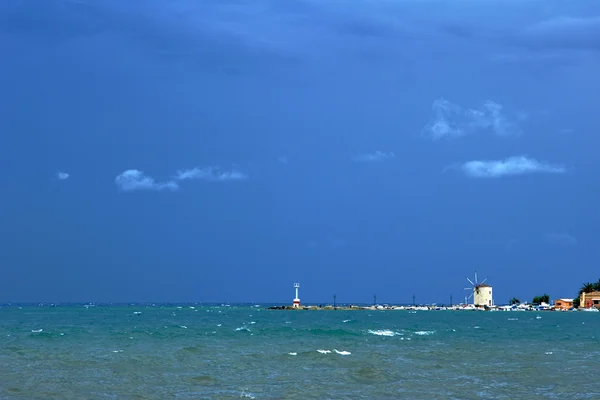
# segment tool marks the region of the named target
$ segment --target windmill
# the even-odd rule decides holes
[[[481,292],[483,287],[490,287],[484,284],[487,280],[487,278],[480,282],[478,282],[477,272],[475,271],[474,281],[468,278],[466,278],[472,286],[464,289],[472,292],[469,296],[465,296],[465,305],[471,297],[474,297],[474,305],[479,305],[477,300],[479,300]],[[485,301],[484,304],[488,304],[488,301]],[[491,296],[491,289],[490,294]]]

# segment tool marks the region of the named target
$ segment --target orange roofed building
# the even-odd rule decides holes
[[[595,308],[600,308],[600,292],[598,291],[593,291],[595,292],[584,293],[586,292],[581,293],[580,298],[580,307],[586,308],[597,307]]]
[[[563,298],[556,300],[554,303],[554,308],[558,310],[568,310],[572,308],[573,308],[573,299],[568,299]]]

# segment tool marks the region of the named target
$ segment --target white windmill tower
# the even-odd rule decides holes
[[[492,306],[493,304],[492,286],[485,284],[487,277],[482,282],[478,282],[477,274],[475,271],[475,278],[473,282],[470,278],[466,278],[472,286],[464,289],[472,292],[468,297],[465,295],[465,303],[469,303],[467,301],[473,297],[473,304],[476,306]]]

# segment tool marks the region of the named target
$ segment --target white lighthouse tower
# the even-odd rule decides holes
[[[294,283],[295,293],[295,297],[293,301],[293,308],[300,308],[299,290],[300,284],[298,283]]]

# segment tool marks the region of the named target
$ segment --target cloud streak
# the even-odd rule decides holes
[[[367,153],[359,154],[351,159],[355,162],[381,162],[393,159],[395,158],[395,154],[392,152],[388,152],[376,151],[372,153]]]
[[[577,239],[571,235],[564,233],[550,233],[546,235],[546,241],[552,244],[568,247],[566,246],[574,246],[578,244]]]
[[[596,16],[588,18],[579,18],[567,16],[562,16],[555,18],[546,20],[529,27],[520,33],[514,40],[527,47],[546,49],[600,50],[600,17]]]
[[[540,162],[534,159],[523,156],[515,156],[500,160],[475,160],[464,163],[461,167],[462,171],[468,176],[474,178],[497,178],[501,177],[535,173],[566,173],[566,168],[562,166],[549,164]]]
[[[466,109],[443,98],[434,101],[432,105],[433,116],[423,129],[424,134],[435,140],[446,138],[460,137],[479,132],[490,132],[499,136],[506,136],[519,134],[520,130],[516,124],[507,118],[504,114],[502,105],[492,101],[486,101],[479,109]]]
[[[162,182],[157,182],[152,178],[144,174],[142,171],[134,169],[124,171],[115,178],[115,183],[121,191],[128,192],[141,190],[152,191],[160,191],[165,190],[174,191],[178,189],[178,184],[172,181]]]
[[[239,181],[248,179],[248,175],[236,170],[223,171],[215,167],[206,167],[202,168],[194,167],[193,169],[181,170],[176,173],[175,179],[180,181],[187,180],[223,181]]]

